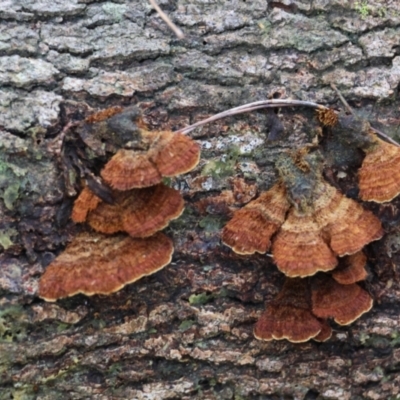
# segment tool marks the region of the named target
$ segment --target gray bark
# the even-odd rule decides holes
[[[57,154],[48,150],[47,145],[75,115],[72,111],[84,102],[97,109],[113,105],[139,104],[152,127],[177,129],[219,111],[280,93],[282,97],[309,100],[340,107],[329,83],[335,83],[358,113],[392,136],[400,138],[399,84],[400,80],[400,4],[396,1],[299,1],[287,2],[249,1],[163,0],[160,4],[185,33],[185,40],[177,40],[145,0],[101,2],[94,1],[0,0],[0,399],[387,399],[400,399],[400,336],[399,236],[396,219],[398,202],[379,210],[386,219],[387,236],[370,248],[368,289],[375,297],[374,308],[349,327],[335,326],[333,337],[326,343],[291,344],[285,341],[263,342],[254,339],[251,328],[267,302],[276,295],[284,278],[265,256],[238,257],[219,242],[220,216],[199,214],[194,205],[197,200],[230,188],[231,177],[243,177],[257,183],[259,191],[271,186],[275,179],[274,160],[285,149],[298,147],[314,138],[317,124],[310,109],[281,110],[279,115],[285,126],[285,136],[278,142],[266,143],[267,113],[257,112],[210,125],[194,132],[203,149],[201,164],[192,172],[173,181],[186,195],[187,211],[165,231],[175,241],[175,259],[165,269],[110,296],[78,296],[50,304],[37,298],[38,279],[52,259],[61,252],[76,230],[71,222],[62,223],[65,204],[63,178]]]

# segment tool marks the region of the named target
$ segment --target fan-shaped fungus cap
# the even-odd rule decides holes
[[[312,214],[303,214],[294,208],[289,211],[288,217],[273,240],[272,253],[279,270],[289,277],[303,277],[313,275],[319,271],[328,271],[333,269],[337,264],[337,260],[335,255],[328,246],[323,237],[320,228],[314,219]]]
[[[72,220],[76,223],[81,223],[85,221],[89,212],[97,208],[97,206],[103,201],[93,193],[88,187],[84,187],[83,189],[75,201],[74,204],[71,216]]]
[[[293,205],[289,212],[286,220],[273,240],[272,253],[279,269],[290,277],[303,277],[313,275],[319,271],[331,271],[337,264],[336,255],[341,256],[358,252],[367,244],[382,237],[383,231],[380,221],[370,212],[354,201],[344,196],[336,189],[325,182],[321,174],[319,159],[319,154],[298,152],[299,157],[281,157],[277,163],[277,167],[286,187],[290,201]],[[302,156],[310,168],[302,169]]]
[[[242,208],[234,213],[233,217],[224,228],[222,234],[222,240],[225,244],[233,249],[237,254],[252,254],[256,252],[264,253],[270,248],[270,238],[276,231],[283,222],[287,210],[290,206],[286,198],[285,187],[281,184],[277,184],[268,191],[261,194],[256,200],[252,201]]]
[[[273,301],[268,305],[266,310],[261,316],[254,328],[254,334],[257,339],[268,341],[274,339],[278,340],[285,339],[295,343],[300,342],[305,342],[317,336],[321,332],[322,326],[318,319],[311,314],[310,295],[307,281],[300,279],[287,279],[281,291]]]
[[[332,335],[332,329],[330,325],[328,324],[326,320],[320,320],[321,326],[321,330],[318,335],[312,338],[315,341],[320,342],[324,342],[330,339]]]
[[[180,133],[175,133],[167,131],[159,132],[158,138],[153,143],[149,150],[149,158],[156,166],[161,175],[167,177],[171,177],[189,172],[190,171],[197,166],[200,158],[200,147],[194,140]],[[147,134],[153,134],[153,132],[148,132]],[[146,132],[142,132],[143,136]]]
[[[100,201],[94,210],[87,212],[87,221],[92,228],[100,232],[110,234],[121,231],[125,231],[133,237],[147,237],[168,226],[169,222],[182,214],[184,207],[184,202],[182,197],[178,191],[163,184],[153,186],[142,189],[135,189],[124,192],[112,192],[115,199],[114,204],[108,204]],[[76,207],[74,205],[73,214]]]
[[[332,317],[339,325],[348,325],[357,319],[372,308],[373,301],[369,294],[357,284],[343,285],[337,282],[332,278],[328,276],[319,276],[314,279],[312,286],[312,311],[315,316],[322,318],[327,318]]]
[[[346,285],[367,279],[368,274],[365,268],[366,261],[367,259],[364,253],[361,251],[352,255],[343,257],[339,262],[338,267],[332,272],[332,276],[338,283]]]
[[[91,233],[81,233],[67,247],[64,252],[53,261],[47,268],[39,283],[39,296],[47,301],[53,301],[80,293],[90,296],[96,294],[109,294],[117,291],[126,285],[136,281],[144,276],[152,274],[170,263],[173,251],[172,241],[162,233],[158,233],[151,237],[144,239],[135,239],[124,235],[108,236]]]
[[[117,152],[105,166],[101,173],[102,178],[113,188],[122,191],[129,190],[133,188],[142,188],[151,186],[159,183],[162,181],[162,177],[155,165],[150,161],[146,153],[130,150],[122,149]]]
[[[353,200],[346,197],[335,188],[331,186],[326,182],[321,180],[315,192],[314,211],[314,217],[320,228],[329,239],[329,243],[332,250],[340,256],[351,254],[358,252],[367,244],[373,241],[381,238],[384,233],[379,219],[371,212],[365,209],[359,204]]]
[[[149,132],[142,130],[141,132],[143,140],[150,143],[149,151],[138,151],[122,149],[117,152],[105,166],[101,173],[104,180],[113,188],[119,190],[128,190],[134,188],[141,188],[146,187],[160,183],[163,177],[171,177],[188,172],[198,164],[200,156],[200,149],[197,143],[183,134],[170,132]]]
[[[360,198],[365,201],[373,201],[379,203],[388,202],[400,194],[400,148],[376,138],[376,144],[368,149],[361,167],[358,172],[359,178]]]

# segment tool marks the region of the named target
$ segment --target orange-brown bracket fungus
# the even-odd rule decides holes
[[[39,296],[47,301],[54,301],[58,299],[75,295],[81,293],[90,296],[96,294],[109,294],[117,291],[126,285],[136,281],[144,276],[152,274],[170,263],[173,251],[172,241],[162,233],[158,233],[146,239],[135,239],[125,235],[106,236],[98,233],[81,233],[68,245],[65,251],[48,266],[39,283]]]
[[[360,198],[364,201],[373,201],[379,203],[388,202],[400,194],[400,147],[382,140],[377,135],[371,127],[368,121],[353,115],[348,115],[338,114],[338,123],[332,127],[332,134],[324,138],[324,154],[330,165],[345,167],[356,166],[360,161],[360,149],[366,154],[361,167],[358,172],[359,176],[359,191]]]
[[[359,178],[360,198],[365,201],[373,201],[379,203],[388,202],[400,194],[400,147],[395,146],[380,139],[376,138],[375,144],[366,150],[366,155],[359,171]]]
[[[163,177],[171,177],[188,172],[198,164],[200,156],[200,149],[197,143],[183,134],[166,131],[160,132],[152,132],[141,130],[142,141],[149,146],[146,151],[120,149],[105,166],[101,173],[102,178],[113,188],[119,190],[128,190],[134,188],[141,188],[146,187],[160,183]]]
[[[307,280],[298,278],[296,279],[286,279],[283,288],[274,300],[267,305],[267,309],[261,316],[254,328],[254,334],[257,339],[268,341],[274,339],[278,340],[285,339],[295,343],[304,342],[319,335],[324,325],[311,312],[311,307],[310,294]],[[330,333],[322,335],[321,339],[325,340],[330,337]]]
[[[331,277],[322,275],[313,278],[312,287],[312,311],[315,316],[322,318],[334,318],[335,322],[341,325],[348,325],[357,319],[363,314],[369,311],[372,307],[373,301],[370,295],[356,283],[348,285],[343,285],[337,282]]]
[[[318,152],[305,155],[302,164],[302,168],[297,167],[297,157],[283,156],[278,160],[277,167],[286,186],[289,200],[292,206],[285,221],[276,235],[273,239],[272,252],[275,262],[280,270],[290,277],[302,277],[314,275],[318,271],[328,271],[334,269],[338,262],[336,257],[355,253],[367,244],[382,237],[383,231],[379,220],[370,212],[354,201],[347,198],[326,182],[322,178]],[[309,163],[309,170],[304,170],[304,162]]]
[[[103,201],[93,193],[88,187],[84,187],[79,195],[75,201],[71,216],[72,220],[76,223],[81,223],[85,221],[89,212],[97,208],[97,206]]]
[[[224,243],[233,249],[236,253],[241,254],[265,253],[269,248],[271,243],[270,238],[284,221],[286,212],[290,205],[286,199],[286,192],[283,184],[277,184],[268,191],[261,194],[256,200],[252,201],[241,209],[235,212],[233,217],[224,228],[222,234],[222,239]]]
[[[94,204],[93,196],[88,195],[88,189],[85,188],[75,202],[72,214],[72,217],[75,222],[83,222],[82,217],[84,215],[85,207],[83,204],[84,200],[89,199],[86,207],[86,213],[85,218],[91,227],[96,230],[103,233],[112,234],[120,231],[124,231],[128,233],[133,237],[147,237],[166,227],[170,221],[178,217],[182,214],[184,207],[184,202],[182,197],[178,191],[163,184],[160,184],[146,188],[140,189],[135,189],[123,192],[114,191],[113,196],[115,200],[113,204],[107,204],[99,199],[95,208],[87,209]]]
[[[349,256],[346,256],[340,259],[338,267],[332,272],[332,276],[338,283],[346,285],[361,281],[366,279],[368,275],[365,266],[367,259],[364,253],[361,251],[356,253]]]
[[[329,271],[336,267],[337,263],[337,258],[324,239],[320,228],[314,220],[312,213],[303,215],[293,208],[273,241],[272,252],[274,260],[280,270],[288,277],[303,277],[313,275],[319,271]]]

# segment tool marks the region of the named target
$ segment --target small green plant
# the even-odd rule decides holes
[[[368,4],[367,0],[362,0],[364,1],[359,1],[355,2],[355,6],[356,10],[361,16],[362,19],[366,18],[370,14],[372,10],[370,6]]]

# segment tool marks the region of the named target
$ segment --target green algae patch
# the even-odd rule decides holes
[[[199,226],[205,230],[207,232],[216,232],[220,230],[225,225],[226,221],[226,219],[219,216],[209,215],[206,216],[199,220]]]
[[[14,210],[15,203],[19,196],[20,191],[24,189],[27,182],[26,178],[27,170],[16,165],[10,162],[4,161],[0,161],[0,196],[3,200],[5,205],[8,210]]]
[[[18,233],[16,229],[10,228],[12,229],[6,229],[0,230],[0,246],[2,246],[4,250],[6,250],[11,247],[14,243],[12,239],[14,237],[18,235]]]
[[[206,304],[213,300],[214,299],[214,295],[213,294],[209,294],[205,292],[198,294],[192,294],[189,298],[189,303],[192,305],[201,305]]]
[[[12,305],[0,310],[0,342],[4,342],[9,343],[14,342],[18,342],[27,337],[27,329],[29,322],[29,318],[24,308],[18,305]]]

